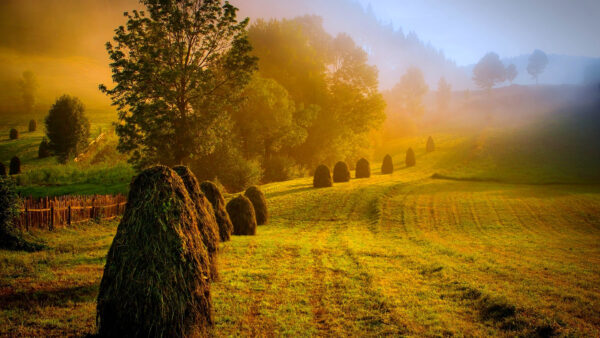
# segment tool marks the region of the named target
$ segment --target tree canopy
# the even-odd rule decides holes
[[[83,104],[78,98],[67,95],[62,95],[54,104],[51,108],[48,115],[45,120],[46,134],[49,140],[50,149],[57,155],[60,162],[64,163],[71,157],[75,155],[85,147],[87,146],[90,130],[90,124],[84,114],[85,108]]]
[[[500,60],[498,54],[491,52],[483,57],[476,65],[473,70],[473,79],[477,86],[489,92],[496,84],[504,82],[506,78],[506,74],[504,66]]]
[[[538,83],[538,79],[540,74],[544,71],[548,63],[548,59],[546,54],[542,51],[536,49],[529,58],[529,62],[527,68],[528,73],[536,80],[536,84]]]

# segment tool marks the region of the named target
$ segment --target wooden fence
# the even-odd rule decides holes
[[[49,197],[39,199],[27,198],[24,201],[24,207],[21,211],[21,215],[16,221],[16,225],[24,230],[28,230],[32,228],[39,228],[51,230],[58,226],[66,226],[91,220],[105,220],[112,219],[123,214],[127,200],[125,196],[121,195],[97,195],[93,196],[67,196],[48,198]]]

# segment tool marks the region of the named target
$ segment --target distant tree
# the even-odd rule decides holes
[[[116,30],[113,43],[107,43],[107,50],[112,61],[110,65],[116,85],[110,89],[103,85],[99,87],[111,98],[119,113],[119,122],[116,129],[119,139],[118,150],[131,154],[131,161],[139,167],[153,163],[162,163],[168,165],[185,164],[193,158],[211,154],[221,138],[228,136],[226,112],[239,103],[239,93],[250,80],[252,74],[256,69],[256,58],[250,55],[251,47],[246,36],[247,18],[239,23],[236,18],[237,8],[220,0],[143,0],[146,10],[126,13],[128,20],[127,25]]]
[[[452,88],[450,84],[446,80],[443,76],[439,81],[436,96],[437,104],[439,112],[447,112],[451,98],[452,92]]]
[[[42,159],[51,156],[51,152],[50,145],[47,139],[44,137],[41,142],[38,149],[38,158]]]
[[[473,79],[476,85],[482,89],[486,90],[489,93],[494,86],[505,81],[505,69],[497,53],[490,52],[483,57],[476,65],[473,70]]]
[[[23,105],[25,113],[29,114],[33,113],[35,102],[35,93],[38,87],[37,80],[33,72],[29,71],[25,71],[22,75],[22,79],[20,79],[19,84],[22,94]]]
[[[48,115],[45,119],[46,130],[46,134],[49,140],[51,150],[57,155],[60,162],[65,163],[70,157],[75,155],[85,147],[87,146],[90,132],[90,124],[84,114],[85,108],[83,104],[78,98],[67,95],[62,95],[54,104],[51,108]]]
[[[392,90],[397,96],[398,101],[401,103],[401,112],[416,117],[421,117],[424,112],[423,98],[429,89],[424,79],[422,71],[416,67],[410,67],[402,77],[400,81]]]
[[[407,167],[412,167],[416,165],[416,159],[415,154],[412,148],[409,148],[406,153],[405,163]]]
[[[12,128],[9,133],[9,136],[10,140],[15,140],[19,138],[19,133],[17,129],[13,128]]]
[[[37,129],[37,124],[36,120],[33,119],[29,121],[29,123],[28,128],[29,132],[35,132]]]
[[[548,63],[548,59],[546,54],[542,51],[536,49],[529,58],[529,62],[527,68],[528,73],[536,80],[536,84],[538,84],[538,80],[539,76],[545,69]]]
[[[17,175],[21,173],[21,163],[20,159],[16,156],[14,156],[11,160],[9,166],[9,174],[12,175]]]
[[[518,74],[518,72],[515,65],[514,64],[510,64],[506,69],[506,74],[505,76],[511,85]]]

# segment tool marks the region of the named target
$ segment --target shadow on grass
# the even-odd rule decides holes
[[[302,187],[273,193],[267,193],[266,196],[267,198],[271,198],[283,196],[287,195],[306,191],[316,189],[311,186],[313,185],[302,185]]]
[[[30,309],[38,307],[54,306],[59,307],[64,307],[71,303],[95,301],[100,285],[96,284],[87,285],[46,290],[34,290],[5,294],[0,294],[0,309],[10,309],[14,308],[25,309]]]

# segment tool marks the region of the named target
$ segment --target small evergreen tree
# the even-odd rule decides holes
[[[16,156],[11,159],[9,167],[10,171],[9,172],[10,175],[16,175],[21,173],[21,163],[20,159]]]
[[[10,132],[9,136],[10,140],[15,140],[19,138],[19,133],[17,129],[13,128],[10,131]]]
[[[392,174],[394,170],[393,162],[391,157],[388,153],[384,158],[382,164],[381,173],[384,174]]]
[[[29,121],[29,125],[28,128],[29,132],[35,132],[37,129],[37,122],[33,119]]]
[[[426,152],[431,152],[435,151],[435,144],[432,137],[430,135],[427,141],[426,148]]]
[[[406,157],[406,166],[408,167],[412,167],[416,165],[416,161],[415,154],[412,148],[410,148],[407,150]]]
[[[85,108],[83,104],[78,98],[67,95],[62,95],[54,104],[51,108],[48,115],[45,120],[46,128],[46,133],[50,143],[50,149],[57,155],[61,163],[65,163],[72,156],[74,156],[85,147],[87,146],[88,139],[90,132],[90,124],[84,114]]]

